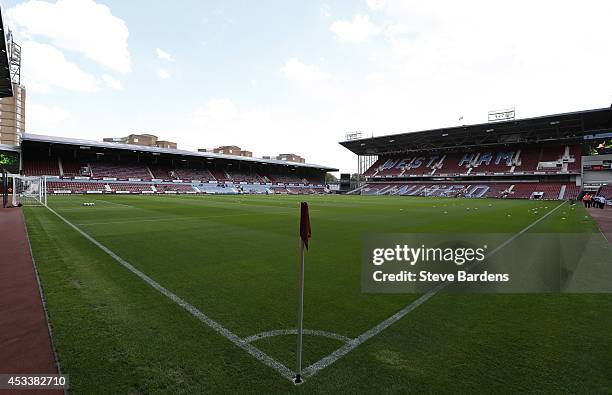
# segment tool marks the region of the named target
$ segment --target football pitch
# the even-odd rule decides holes
[[[612,294],[437,294],[417,306],[418,294],[366,294],[361,292],[361,240],[365,233],[506,233],[528,238],[530,233],[592,233],[602,249],[611,249],[584,208],[567,202],[354,196],[104,196],[49,197],[50,211],[42,207],[25,207],[28,232],[47,305],[54,342],[62,372],[69,375],[72,393],[185,393],[208,392],[306,393],[505,392],[566,392],[599,393],[612,392]],[[299,237],[299,201],[309,202],[313,236],[306,257],[304,362],[306,382],[298,387],[290,381],[295,361]]]

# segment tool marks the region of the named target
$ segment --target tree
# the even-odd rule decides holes
[[[329,183],[330,182],[337,182],[337,177],[331,173],[326,173],[325,177],[325,181]]]

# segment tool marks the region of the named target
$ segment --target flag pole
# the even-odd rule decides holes
[[[303,330],[303,313],[304,291],[304,256],[305,246],[304,242],[300,237],[300,244],[301,248],[300,255],[299,289],[298,298],[298,320],[297,341],[296,364],[296,375],[294,381],[295,384],[300,384],[304,381],[301,376],[302,348]]]
[[[305,249],[308,249],[308,240],[311,236],[311,231],[308,204],[305,202],[300,202],[300,259],[299,280],[298,303],[297,343],[296,360],[296,369],[294,383],[297,385],[303,383],[302,372],[302,358],[303,336],[303,316],[304,294],[304,265]]]

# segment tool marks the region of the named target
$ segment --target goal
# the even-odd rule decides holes
[[[47,182],[46,177],[26,176],[4,173],[3,176],[3,203],[4,207],[24,205],[22,206],[47,206],[47,190],[46,186]]]

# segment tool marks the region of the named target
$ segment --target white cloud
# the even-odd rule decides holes
[[[280,70],[283,75],[288,79],[299,82],[306,82],[304,83],[325,81],[331,79],[331,75],[315,65],[308,65],[301,62],[295,58],[290,58]]]
[[[197,108],[194,114],[197,121],[204,123],[212,121],[228,121],[236,119],[238,116],[238,110],[231,100],[224,98],[212,99],[207,102],[206,106]]]
[[[278,154],[282,152],[292,152],[305,155],[304,147],[295,145],[295,134],[308,134],[311,126],[304,122],[296,123],[294,114],[290,114],[264,107],[259,107],[244,109],[238,108],[230,98],[217,98],[208,101],[192,113],[179,118],[185,121],[179,126],[177,136],[188,145],[194,148],[211,147],[234,144],[246,149],[254,151],[255,156]],[[206,131],[204,140],[202,131]]]
[[[92,75],[80,69],[78,65],[67,60],[62,52],[53,46],[32,41],[27,41],[22,43],[22,74],[24,77],[24,83],[33,87],[35,91],[41,92],[48,92],[54,87],[75,91],[88,92],[96,91],[98,89],[96,78]]]
[[[322,4],[319,9],[319,12],[321,16],[325,18],[329,18],[332,16],[331,13],[331,9],[329,5],[327,4]]]
[[[157,56],[159,59],[171,62],[174,62],[174,60],[173,56],[169,53],[159,48],[156,48],[156,52]]]
[[[372,23],[368,15],[356,15],[352,21],[342,20],[336,21],[330,26],[330,30],[335,34],[338,40],[346,42],[359,43],[367,41],[370,38],[376,36],[381,33],[381,28],[380,28]]]
[[[27,84],[27,88],[29,92],[33,92],[43,94],[51,93],[52,89],[49,85],[39,82],[30,80]],[[24,81],[28,79],[25,79],[24,77]]]
[[[120,80],[119,80],[108,74],[104,74],[102,75],[102,79],[106,84],[106,85],[112,89],[117,90],[123,90],[123,86]]]
[[[130,53],[128,49],[128,39],[129,31],[124,21],[113,15],[107,5],[99,4],[92,0],[58,0],[54,2],[49,2],[37,0],[30,0],[7,10],[7,16],[10,23],[18,27],[24,34],[37,40],[42,38],[49,40],[55,47],[80,53],[92,60],[108,68],[121,73],[128,73],[131,69]]]
[[[366,0],[368,7],[374,10],[377,10],[383,8],[386,4],[386,0]]]
[[[383,80],[384,80],[384,74],[380,72],[371,72],[366,75],[366,79],[369,81],[374,82],[379,82]]]
[[[157,69],[157,74],[160,78],[165,79],[169,79],[171,76],[170,72],[166,69],[162,68],[158,68],[160,69]]]
[[[71,117],[70,113],[64,109],[58,106],[52,106],[50,107],[33,103],[29,103],[27,109],[29,118],[37,120],[42,121],[46,124],[56,124],[61,123],[67,120]]]

